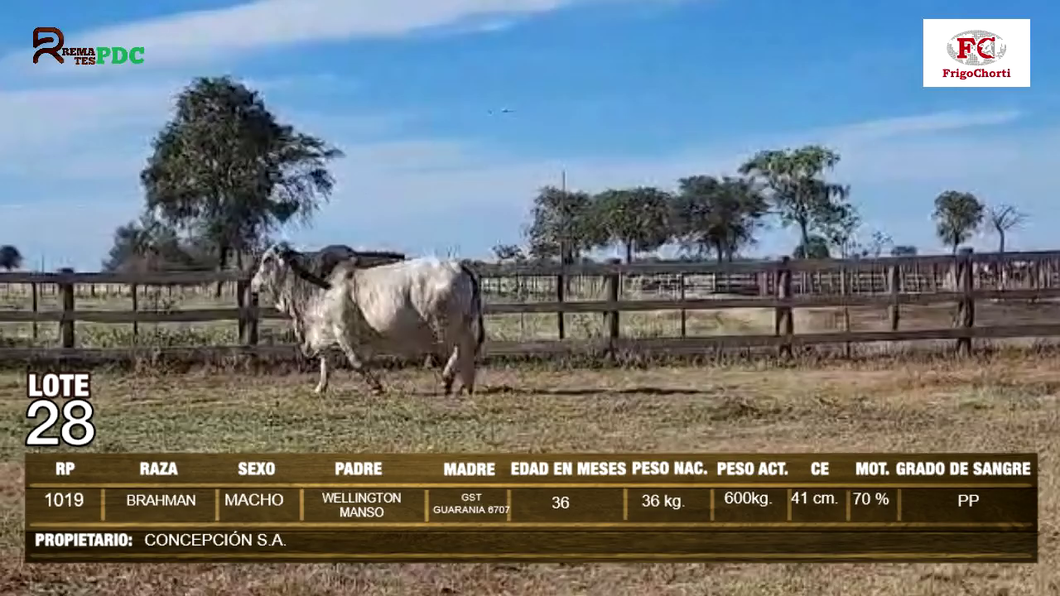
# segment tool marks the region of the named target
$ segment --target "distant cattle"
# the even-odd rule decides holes
[[[320,358],[320,379],[315,391],[322,394],[328,387],[328,348],[336,345],[343,351],[353,368],[377,395],[383,391],[381,384],[367,368],[371,358],[379,352],[410,356],[435,355],[447,360],[442,375],[445,394],[450,393],[455,377],[459,374],[462,386],[470,395],[474,390],[477,360],[485,336],[479,280],[467,265],[458,261],[424,258],[367,266],[356,256],[331,263],[330,258],[316,260],[281,243],[270,248],[263,254],[251,283],[252,291],[270,293],[277,309],[290,316],[303,355]],[[326,274],[318,274],[309,267],[322,272],[330,267]]]

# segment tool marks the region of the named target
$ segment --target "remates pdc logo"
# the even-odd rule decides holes
[[[1007,47],[1002,37],[992,32],[981,30],[968,30],[953,36],[947,44],[947,51],[950,57],[959,63],[970,67],[991,65],[1001,59],[1006,53]]]

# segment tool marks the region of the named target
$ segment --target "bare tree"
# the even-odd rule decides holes
[[[1010,205],[1001,205],[988,208],[987,217],[987,222],[999,239],[998,252],[1004,254],[1006,246],[1006,233],[1011,230],[1017,228],[1024,223],[1026,219],[1026,215]]]
[[[987,224],[998,237],[998,254],[1004,254],[1006,247],[1006,236],[1007,232],[1019,227],[1026,219],[1026,215],[1010,205],[1003,204],[990,207],[987,212]],[[997,262],[997,269],[994,273],[997,278],[998,289],[1004,289],[1007,285],[1008,272],[1010,268],[1010,264],[1003,262]]]

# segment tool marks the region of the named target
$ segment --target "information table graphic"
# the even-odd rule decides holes
[[[182,453],[114,454],[26,454],[26,562],[349,561],[928,561],[1038,562],[1038,458],[1037,454],[205,454]]]

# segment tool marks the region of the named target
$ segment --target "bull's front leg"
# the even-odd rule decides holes
[[[343,333],[336,333],[337,342],[349,361],[354,371],[359,374],[364,381],[369,387],[372,393],[376,395],[382,394],[384,390],[380,382],[368,369],[365,363],[362,359],[356,352],[351,343]]]

